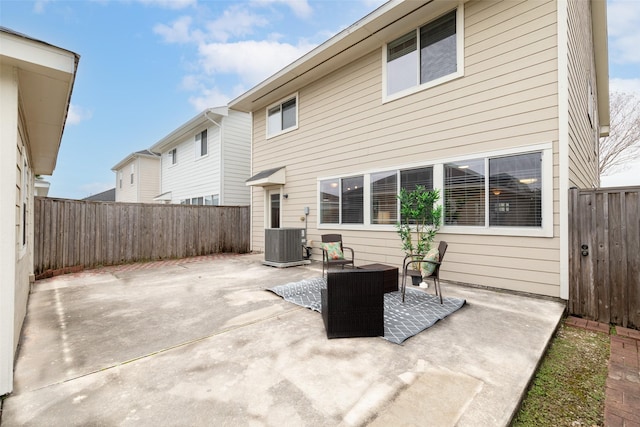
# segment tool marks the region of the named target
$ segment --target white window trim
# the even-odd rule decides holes
[[[409,163],[393,167],[371,169],[359,172],[321,177],[317,178],[316,198],[317,203],[316,210],[320,214],[321,204],[319,195],[322,181],[364,175],[365,194],[364,199],[364,224],[320,224],[321,214],[317,215],[316,227],[320,230],[338,229],[343,230],[396,231],[395,225],[370,223],[370,175],[379,172],[410,169],[424,167],[433,167],[433,178],[434,188],[440,191],[441,196],[437,204],[442,206],[444,198],[444,164],[480,158],[484,159],[521,154],[532,152],[541,152],[542,156],[542,227],[505,227],[489,226],[487,221],[485,226],[462,226],[442,225],[438,233],[447,234],[491,235],[526,237],[553,237],[554,224],[553,203],[553,147],[552,142],[543,143],[506,149],[474,153],[462,156],[438,158],[428,163]]]
[[[201,146],[201,139],[196,139],[197,136],[202,134],[202,133],[205,129],[202,130],[198,132],[194,135],[194,145],[195,159],[196,161],[200,159],[205,158],[209,156],[210,146],[209,142],[210,140],[210,133],[208,127],[207,130],[207,153],[203,155],[202,153]]]
[[[290,132],[298,129],[299,125],[299,99],[298,92],[283,98],[277,102],[270,105],[265,109],[265,131],[267,140]],[[295,98],[296,102],[295,106],[296,122],[295,126],[273,133],[269,133],[269,110],[290,100]]]
[[[382,103],[384,104],[431,88],[459,78],[464,77],[464,3],[458,5],[456,12],[456,35],[457,71],[453,73],[425,83],[416,85],[391,95],[387,95],[387,42],[382,47],[382,72],[383,76],[382,81]],[[420,40],[419,33],[420,28],[438,18],[436,17],[413,30],[418,33],[418,41]],[[416,64],[418,68],[418,76],[420,75],[419,70],[420,65],[418,60]],[[450,10],[438,16],[444,15],[452,10]]]
[[[176,155],[177,158],[177,147],[175,147],[173,148],[167,152],[168,158],[168,168],[170,168],[174,167],[178,165],[178,161],[175,162],[173,161],[174,157],[173,153],[175,149]]]

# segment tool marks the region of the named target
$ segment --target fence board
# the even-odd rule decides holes
[[[55,270],[73,266],[92,267],[149,260],[177,258],[223,252],[245,253],[249,251],[249,206],[202,206],[160,205],[79,201],[36,197],[34,207],[34,228],[35,234],[34,271],[37,276],[48,270]]]
[[[640,186],[610,189],[570,189],[570,215],[569,297],[568,306],[571,314],[605,323],[609,323],[640,329]],[[588,255],[582,255],[582,245],[588,245]]]

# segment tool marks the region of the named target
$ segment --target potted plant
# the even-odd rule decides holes
[[[429,190],[424,186],[418,185],[412,192],[402,188],[397,196],[400,204],[400,221],[396,223],[396,228],[402,242],[402,248],[406,255],[412,255],[416,259],[422,260],[430,249],[441,223],[442,213],[442,206],[436,204],[440,197],[439,189]],[[422,267],[420,262],[413,262],[412,270],[420,272]],[[411,276],[415,285],[422,281],[421,274]]]

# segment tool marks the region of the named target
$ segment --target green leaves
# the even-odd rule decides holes
[[[439,190],[429,190],[421,185],[417,185],[415,190],[411,191],[401,188],[398,198],[400,205],[401,221],[396,224],[396,228],[402,242],[402,249],[408,254],[419,254],[424,255],[431,248],[431,244],[435,238],[436,234],[440,227],[442,215],[442,206],[436,204],[440,197]]]

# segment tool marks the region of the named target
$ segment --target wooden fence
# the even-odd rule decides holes
[[[244,253],[249,252],[249,207],[165,205],[153,204],[96,202],[36,197],[34,205],[34,271],[37,276],[46,271],[80,266],[89,268],[104,265],[112,265],[140,261],[179,258],[223,252]]]
[[[640,187],[593,189],[570,189],[570,213],[569,266],[570,270],[569,299],[569,310],[571,314],[605,323],[610,323],[632,328],[640,328]]]

